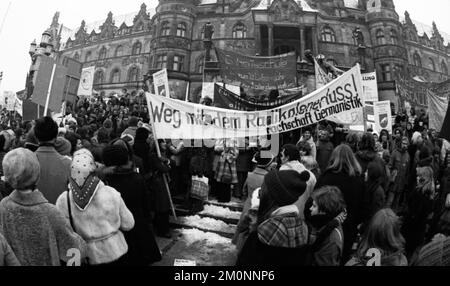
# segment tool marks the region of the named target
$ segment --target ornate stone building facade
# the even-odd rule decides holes
[[[211,62],[204,63],[205,53],[203,39],[205,25],[209,22],[214,26],[212,39],[214,47],[236,51],[243,54],[267,56],[296,51],[298,56],[298,82],[306,85],[310,91],[314,90],[314,70],[311,64],[304,62],[304,50],[312,50],[315,55],[322,54],[337,67],[345,70],[359,62],[364,72],[377,71],[380,100],[391,100],[398,109],[394,75],[395,71],[402,71],[412,77],[416,76],[425,81],[442,81],[450,78],[450,45],[433,22],[431,35],[420,33],[407,12],[403,21],[395,11],[394,0],[192,0],[160,0],[155,11],[149,11],[144,3],[138,12],[124,17],[114,17],[110,12],[105,22],[88,25],[83,21],[78,29],[72,31],[58,30],[58,14],[53,20],[51,28],[56,53],[76,59],[86,66],[96,66],[94,90],[107,94],[118,92],[123,88],[134,89],[143,87],[143,76],[164,68],[168,69],[171,89],[175,96],[185,99],[187,87],[190,101],[198,101],[201,91],[202,81],[221,80],[217,75],[217,59],[212,52]]]

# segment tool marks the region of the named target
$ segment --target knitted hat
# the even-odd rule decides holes
[[[107,167],[112,166],[120,166],[125,165],[128,161],[128,153],[126,148],[120,145],[110,145],[105,147],[103,151],[103,159],[104,163]]]
[[[417,259],[416,266],[450,266],[450,237],[447,237],[443,239],[437,239],[424,246],[420,251]]]
[[[55,142],[55,148],[58,153],[64,156],[70,156],[71,152],[72,145],[71,144],[68,140],[63,137],[57,137],[56,141]]]
[[[275,201],[279,206],[283,206],[292,204],[297,201],[300,196],[305,192],[307,186],[306,182],[308,181],[310,176],[309,172],[305,171],[300,174],[296,171],[290,170],[276,171],[278,170],[271,170],[264,178],[264,183],[268,192],[269,197]]]
[[[2,161],[4,174],[6,180],[11,186],[13,188],[17,190],[24,190],[35,187],[39,179],[40,173],[40,167],[39,162],[35,154],[31,151],[27,149],[23,148],[17,148],[7,153]]]

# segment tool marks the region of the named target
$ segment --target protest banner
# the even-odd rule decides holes
[[[11,91],[5,91],[4,90],[0,105],[1,103],[2,108],[6,108],[9,111],[14,111],[15,109],[16,97],[16,93]]]
[[[297,66],[295,53],[291,53],[277,56],[267,57],[253,57],[240,54],[234,52],[216,49],[220,66],[220,72],[223,82],[241,87],[245,89],[262,90],[266,91],[287,89],[296,87],[296,82]]]
[[[152,95],[147,92],[147,99],[150,116],[154,122],[155,131],[158,137],[164,139],[192,139],[215,138],[235,138],[253,136],[263,136],[291,131],[300,128],[325,120],[338,114],[363,108],[363,93],[361,76],[359,64],[341,76],[320,89],[300,99],[273,109],[261,111],[237,111],[195,104]]]
[[[170,98],[170,89],[169,85],[167,69],[164,69],[160,71],[153,74],[153,79],[154,87],[156,95],[163,96]]]
[[[392,117],[391,110],[390,101],[381,101],[377,102],[374,102],[374,111],[375,129],[379,134],[383,128],[384,129],[387,130],[391,135],[392,133]]]
[[[92,95],[93,84],[94,80],[95,66],[91,66],[91,67],[84,68],[82,71],[81,77],[81,81],[79,85],[78,94],[80,96],[86,96],[91,97]]]
[[[378,94],[378,90],[376,72],[371,72],[373,73],[368,73],[362,74],[362,79],[364,94],[365,102],[377,102],[379,99]]]
[[[429,128],[440,132],[445,118],[449,102],[447,96],[439,96],[432,91],[433,90],[428,90],[428,104],[429,124]]]
[[[201,99],[206,98],[204,97],[208,97],[211,98],[214,102],[214,91],[215,83],[213,82],[203,82],[202,85]]]

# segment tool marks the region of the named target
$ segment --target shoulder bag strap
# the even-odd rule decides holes
[[[73,221],[72,212],[71,210],[70,199],[69,191],[67,191],[67,203],[69,216],[70,224],[73,230],[76,232]]]

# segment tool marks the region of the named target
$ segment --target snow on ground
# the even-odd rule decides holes
[[[207,232],[202,231],[197,229],[181,229],[180,231],[183,236],[183,238],[186,242],[189,246],[190,245],[198,241],[204,241],[205,245],[209,245],[207,246],[218,244],[231,244],[231,239],[226,238],[219,235],[215,233]]]
[[[200,214],[208,215],[212,215],[212,216],[225,218],[234,219],[239,219],[241,214],[241,212],[235,211],[231,211],[230,209],[223,207],[212,205],[205,205],[203,210]]]
[[[235,231],[235,226],[227,224],[223,221],[210,218],[201,218],[200,216],[196,215],[195,216],[181,217],[180,216],[179,221],[190,226],[210,230],[216,231],[220,231],[226,233],[234,233]]]
[[[232,200],[230,202],[226,203],[220,203],[215,199],[209,200],[210,203],[219,204],[226,206],[241,207],[243,206],[242,200],[240,200],[236,198],[232,198]]]

